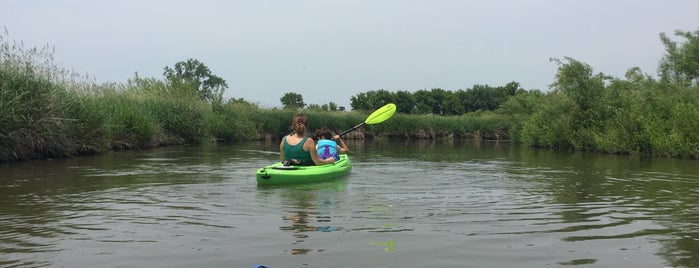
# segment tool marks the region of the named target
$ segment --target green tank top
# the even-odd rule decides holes
[[[303,144],[307,141],[308,137],[304,137],[298,144],[292,146],[287,142],[286,135],[284,138],[284,160],[298,159],[301,163],[297,165],[309,166],[310,165],[316,165],[312,160],[309,152],[303,150]]]

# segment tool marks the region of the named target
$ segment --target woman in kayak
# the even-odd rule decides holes
[[[291,128],[294,132],[284,137],[280,143],[280,160],[286,165],[290,164],[310,166],[313,165],[321,165],[334,163],[335,159],[331,157],[325,159],[321,159],[318,154],[316,148],[316,144],[313,138],[306,136],[306,132],[308,125],[308,119],[304,114],[299,113],[294,116]]]
[[[329,157],[333,157],[337,162],[339,159],[339,154],[345,154],[350,151],[348,147],[339,135],[333,135],[329,129],[325,128],[320,128],[322,129],[317,130],[315,137],[317,141],[316,149],[319,156],[324,159]]]

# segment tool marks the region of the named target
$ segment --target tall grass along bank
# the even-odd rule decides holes
[[[104,152],[110,150],[135,149],[174,144],[194,144],[265,139],[276,140],[290,132],[289,125],[294,114],[301,111],[309,115],[311,132],[324,126],[340,133],[363,121],[372,110],[344,112],[313,109],[265,109],[241,99],[224,100],[216,96],[203,99],[196,81],[185,80],[174,83],[153,78],[134,77],[125,83],[95,83],[86,76],[66,70],[53,62],[53,52],[49,47],[25,49],[20,43],[8,40],[6,31],[0,38],[0,162],[71,156]],[[699,58],[699,32],[678,32],[678,36],[687,40],[679,44],[662,35],[669,52],[661,61],[658,80],[645,74],[639,68],[630,68],[624,79],[593,72],[592,67],[570,58],[554,61],[559,65],[552,91],[544,93],[537,90],[509,90],[506,98],[498,99],[498,106],[461,114],[415,114],[397,113],[389,120],[380,124],[365,126],[345,138],[442,139],[484,139],[509,140],[533,147],[666,157],[695,158],[699,156],[699,71],[695,64]],[[407,111],[414,111],[420,107],[400,107]],[[378,103],[376,109],[386,103]]]

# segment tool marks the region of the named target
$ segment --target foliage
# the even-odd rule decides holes
[[[291,132],[291,121],[294,115],[298,111],[287,109],[261,109],[257,115],[257,120],[253,121],[256,123],[256,128],[259,133],[269,134],[273,137],[281,137]]]
[[[419,90],[414,93],[407,91],[390,92],[382,89],[358,94],[351,97],[351,105],[353,110],[359,110],[368,111],[384,105],[390,102],[396,103],[397,108],[397,112],[407,114],[461,115],[469,112],[482,111],[494,111],[503,103],[517,92],[522,90],[517,82],[510,82],[506,86],[498,87],[492,87],[485,85],[476,85],[471,89],[463,90],[459,90],[455,92],[449,91],[439,88],[434,88],[430,90]]]
[[[392,93],[386,90],[380,89],[380,90],[365,92],[367,93],[359,93],[358,95],[350,97],[350,104],[353,110],[368,111],[372,110],[385,105],[389,103],[395,102],[394,98]]]
[[[365,127],[372,135],[406,139],[443,139],[466,138],[489,139],[507,139],[507,130],[509,126],[505,116],[489,112],[481,112],[455,116],[419,115],[396,114],[389,120],[380,124]]]
[[[306,105],[303,100],[303,96],[300,94],[292,92],[286,92],[280,99],[281,102],[284,108],[287,109],[297,110],[302,108],[306,106]]]
[[[339,108],[337,104],[331,101],[327,105],[327,109],[324,109],[330,111],[335,111],[339,109],[337,108]]]
[[[225,103],[222,107],[221,112],[215,113],[205,113],[206,118],[204,123],[208,129],[208,133],[218,141],[230,142],[247,140],[259,138],[259,136],[255,122],[258,120],[259,107],[240,99],[237,100],[233,99]]]
[[[333,102],[328,102],[330,103],[320,105],[318,104],[310,104],[305,107],[309,110],[316,111],[336,111],[339,109],[338,108],[337,104]]]
[[[73,149],[71,142],[64,134],[69,128],[69,123],[62,114],[65,103],[59,87],[46,79],[31,72],[20,72],[0,67],[0,160],[19,159],[62,156]]]
[[[521,127],[515,126],[510,132],[525,144],[541,147],[661,156],[693,158],[699,156],[699,126],[695,118],[699,118],[699,86],[696,82],[699,66],[697,59],[699,43],[698,33],[676,31],[677,35],[686,38],[685,42],[677,44],[661,33],[661,40],[666,46],[667,53],[659,65],[659,82],[635,67],[628,70],[624,79],[613,78],[601,73],[595,74],[590,66],[570,58],[563,61],[553,60],[560,64],[554,85],[555,91],[534,100],[526,100],[519,97],[511,98],[499,112],[511,115],[514,121],[524,118],[524,123]]]
[[[570,108],[573,104],[572,100],[566,95],[557,93],[552,93],[545,98],[541,109],[536,111],[529,117],[525,121],[522,127],[520,140],[524,143],[532,146],[554,148],[571,148],[573,145],[572,141],[573,131],[570,112]]]
[[[27,49],[0,34],[0,162],[103,152],[107,150],[188,143],[225,142],[269,138],[275,139],[289,133],[291,120],[296,112],[305,112],[310,118],[310,132],[325,126],[339,133],[364,121],[371,111],[390,102],[397,103],[398,112],[389,120],[380,124],[363,126],[364,137],[385,137],[405,139],[507,139],[534,147],[672,157],[699,158],[699,92],[697,59],[699,43],[699,31],[687,32],[677,31],[676,35],[685,39],[678,43],[661,34],[667,53],[660,62],[657,80],[635,67],[629,69],[624,78],[617,78],[595,72],[591,66],[571,58],[553,59],[558,65],[552,92],[524,91],[516,81],[503,86],[476,85],[469,89],[450,91],[437,88],[412,92],[379,90],[356,94],[351,98],[352,112],[339,112],[335,103],[306,106],[300,94],[288,93],[281,99],[286,109],[263,109],[242,99],[223,101],[220,96],[226,86],[224,81],[211,78],[208,68],[196,60],[182,62],[171,69],[166,67],[166,80],[136,76],[123,84],[107,83],[99,85],[82,76],[66,70],[53,62],[53,52],[48,47]]]
[[[417,103],[415,112],[419,114],[428,114],[443,115],[443,103],[447,97],[448,92],[440,88],[434,88],[429,91],[425,90],[419,90],[414,93]]]
[[[400,113],[409,114],[413,113],[414,109],[416,109],[417,100],[416,100],[415,96],[408,91],[398,91],[394,93],[393,101],[397,104],[397,108],[396,112]],[[380,105],[376,107],[381,107]]]
[[[542,109],[545,96],[545,94],[538,90],[526,91],[517,91],[517,93],[511,97],[496,110],[497,113],[503,115],[505,119],[510,127],[508,133],[509,138],[519,143],[521,136],[521,132],[524,126],[524,122],[534,114]]]
[[[165,65],[163,74],[170,87],[178,88],[184,88],[198,92],[200,96],[203,100],[215,103],[220,103],[224,92],[228,87],[227,82],[223,79],[213,74],[209,68],[201,62],[195,59],[190,58],[185,61],[181,61],[176,63],[173,68]]]
[[[699,29],[693,32],[688,32],[677,30],[674,35],[687,39],[684,43],[678,46],[678,43],[670,39],[665,33],[661,33],[660,37],[666,48],[666,54],[661,60],[659,68],[660,77],[663,82],[683,85],[688,86],[692,84],[697,85],[699,82]]]
[[[545,95],[541,91],[537,90],[533,90],[531,91],[520,91],[510,98],[500,106],[497,110],[498,113],[503,114],[514,116],[521,116],[528,117],[541,108],[541,102]]]

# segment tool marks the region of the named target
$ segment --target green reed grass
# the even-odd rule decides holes
[[[0,159],[23,159],[45,157],[54,157],[61,156],[71,149],[71,142],[64,134],[68,128],[69,123],[63,115],[64,97],[55,85],[46,80],[31,73],[21,73],[12,69],[0,68]]]
[[[222,105],[219,112],[214,112],[206,113],[205,118],[205,123],[208,129],[208,133],[213,136],[215,140],[227,142],[242,141],[261,138],[257,128],[260,109],[256,106],[243,101],[230,101]]]
[[[290,125],[296,110],[278,109],[264,109],[243,100],[218,101],[210,102],[203,101],[195,90],[185,85],[168,85],[162,80],[136,76],[125,83],[109,83],[97,84],[87,75],[78,74],[55,63],[52,48],[48,47],[26,49],[21,42],[10,41],[6,30],[0,36],[0,162],[25,159],[66,156],[103,152],[108,150],[136,148],[176,144],[192,144],[221,141],[226,142],[261,139],[277,139],[291,132]],[[467,132],[488,133],[487,126],[497,124],[482,116],[470,117],[408,116],[397,114],[391,120],[375,125],[367,125],[360,129],[362,135],[351,135],[347,138],[360,137],[438,138],[445,137],[465,137]],[[322,127],[326,127],[338,133],[345,131],[364,121],[370,113],[354,111],[350,112],[303,110],[310,119],[309,136]]]
[[[508,139],[507,130],[510,126],[504,116],[488,112],[483,113],[472,113],[459,116],[414,115],[396,114],[389,120],[381,124],[369,127],[376,135],[407,139],[443,139],[466,138],[489,139]]]
[[[95,83],[87,76],[68,71],[53,62],[53,51],[47,47],[27,49],[0,34],[0,162],[29,159],[67,156],[104,152],[108,150],[138,148],[178,144],[196,144],[212,142],[229,142],[264,139],[276,140],[291,132],[290,125],[297,110],[281,109],[265,109],[241,99],[224,102],[219,100],[208,102],[201,99],[196,91],[186,85],[171,85],[162,80],[136,76],[125,83]],[[456,116],[396,114],[385,122],[365,126],[344,138],[441,139],[481,139],[510,140],[537,147],[691,158],[699,157],[699,90],[696,85],[692,87],[673,86],[648,80],[614,81],[596,96],[593,110],[572,109],[577,101],[562,92],[518,94],[504,103],[498,112],[482,111]],[[300,110],[309,117],[309,136],[323,126],[340,133],[364,121],[371,112],[310,110]],[[586,117],[586,113],[594,113],[593,121]]]

